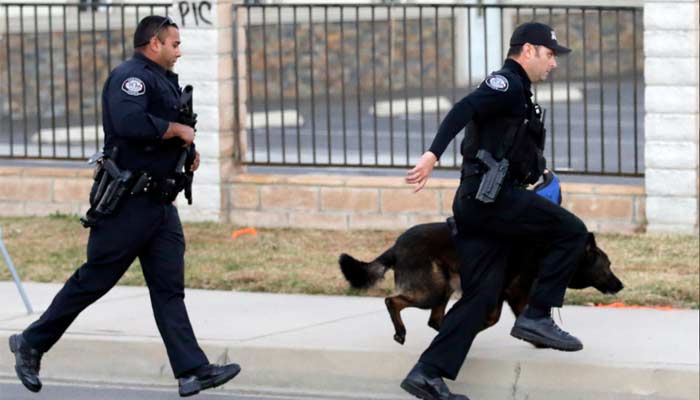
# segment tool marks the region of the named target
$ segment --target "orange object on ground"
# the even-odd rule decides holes
[[[256,229],[252,227],[247,227],[249,228],[244,228],[236,230],[237,231],[232,232],[231,237],[233,239],[235,239],[240,236],[248,234],[254,236],[254,238],[257,234],[257,230]]]
[[[618,308],[641,309],[652,309],[661,310],[665,311],[680,310],[679,308],[675,308],[670,306],[647,306],[631,305],[627,305],[621,302],[616,302],[609,304],[596,304],[596,307],[609,308]]]

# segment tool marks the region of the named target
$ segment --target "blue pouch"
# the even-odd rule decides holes
[[[550,170],[546,170],[543,175],[543,181],[539,183],[535,186],[533,190],[539,195],[545,198],[558,205],[561,205],[562,199],[560,184],[559,178]]]

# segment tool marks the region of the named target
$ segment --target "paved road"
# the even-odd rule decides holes
[[[175,383],[172,387],[130,387],[115,385],[95,385],[81,384],[69,382],[65,383],[47,382],[41,392],[37,394],[29,392],[20,384],[6,380],[0,379],[0,400],[146,400],[171,400],[180,399]],[[191,398],[197,400],[303,400],[335,400],[339,397],[326,397],[294,394],[242,394],[213,389]]]
[[[176,388],[158,387],[129,387],[114,385],[92,385],[73,383],[61,383],[49,382],[39,394],[31,393],[19,384],[8,382],[0,379],[0,400],[171,400],[182,399],[177,393]],[[189,398],[196,400],[368,400],[364,398],[355,398],[344,396],[298,394],[258,394],[252,393],[242,394],[214,389]],[[648,396],[616,393],[598,393],[599,398],[605,400],[643,400]],[[572,394],[557,392],[535,392],[532,397],[541,400],[559,400]],[[408,400],[414,398],[407,394],[406,395],[385,397],[374,397],[370,400]],[[480,398],[484,400],[498,400],[498,396],[481,394]],[[654,397],[655,400],[679,400],[675,398],[664,397]],[[525,399],[531,397],[526,395]]]
[[[363,98],[359,110],[356,99],[350,98],[344,104],[337,98],[326,99],[321,95],[312,106],[309,102],[294,103],[289,101],[283,106],[286,111],[298,112],[303,121],[298,130],[293,118],[285,117],[286,126],[282,129],[278,116],[274,118],[257,118],[257,123],[248,123],[248,160],[278,163],[285,161],[291,163],[355,164],[404,165],[413,163],[430,143],[437,126],[448,110],[444,108],[436,113],[434,97],[426,98],[424,106],[433,111],[422,111],[423,107],[414,107],[407,115],[402,104],[393,108],[393,119],[387,114],[375,116],[370,110],[373,104],[373,98]],[[550,102],[546,97],[539,102],[547,109],[548,140],[545,154],[560,171],[564,168],[594,171],[620,171],[630,173],[643,170],[644,128],[642,87],[637,88],[637,108],[633,105],[634,92],[631,82],[623,82],[620,91],[620,107],[616,106],[618,98],[616,83],[607,82],[603,87],[602,96],[598,83],[590,83],[586,90],[586,97],[567,102],[563,101]],[[442,157],[442,161],[448,165],[459,164],[461,160],[457,146],[462,138],[461,133]],[[279,102],[271,101],[266,104],[262,99],[252,99],[254,113],[281,109]],[[454,100],[446,91],[440,94],[450,104],[469,91],[460,88]],[[384,95],[376,101],[385,102],[393,99]],[[395,95],[394,101],[401,100]]]

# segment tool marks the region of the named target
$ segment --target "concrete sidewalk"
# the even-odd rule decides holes
[[[427,326],[428,311],[409,309],[402,313],[408,331],[406,344],[402,347],[393,341],[393,328],[381,298],[291,295],[195,290],[188,290],[186,301],[195,332],[212,362],[236,361],[242,364],[244,372],[223,390],[299,393],[301,397],[364,399],[410,399],[397,385],[436,333]],[[581,338],[585,346],[582,352],[570,353],[536,349],[508,335],[514,319],[505,309],[501,322],[478,336],[458,381],[449,384],[453,390],[466,393],[474,399],[698,399],[700,395],[699,340],[699,314],[697,310],[669,311],[565,307],[561,312],[563,327]],[[41,376],[47,381],[73,379],[96,382],[175,385],[165,352],[154,322],[146,287],[116,287],[106,296],[81,314],[64,337],[43,359]],[[14,360],[6,345],[9,334],[20,331],[40,315],[27,316],[13,282],[0,282],[0,377],[14,377]],[[36,310],[44,310],[62,285],[28,283],[25,287]]]

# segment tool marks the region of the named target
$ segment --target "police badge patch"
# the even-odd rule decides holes
[[[498,91],[507,92],[509,85],[509,81],[504,76],[500,75],[490,75],[485,81],[486,85],[491,88]]]
[[[124,92],[132,96],[139,96],[145,94],[145,86],[144,82],[140,79],[135,77],[128,78],[122,83],[121,88]]]

